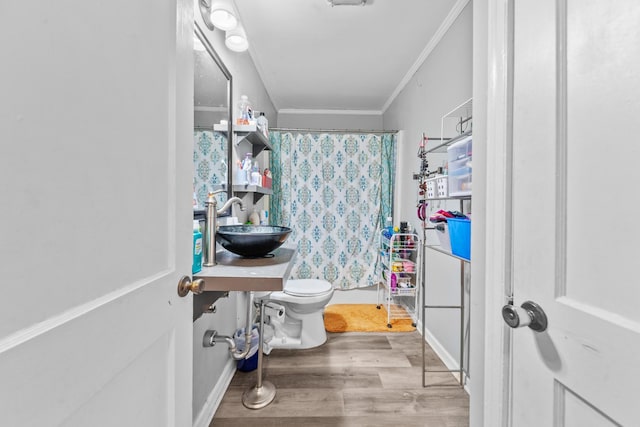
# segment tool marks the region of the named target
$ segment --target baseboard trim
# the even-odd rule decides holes
[[[450,354],[431,332],[427,329],[425,329],[425,336],[423,337],[425,340],[449,370],[455,371],[459,370],[459,364],[457,359]],[[471,382],[470,377],[465,375],[465,383],[464,388],[466,392],[470,394],[471,388]],[[422,330],[422,322],[418,322],[417,329],[421,334]],[[458,372],[452,372],[451,374],[458,380]]]
[[[435,337],[428,329],[426,329],[424,338],[448,369],[455,370],[459,370],[459,364],[456,358],[453,357]]]
[[[231,381],[236,371],[236,362],[230,358],[227,362],[218,381],[207,398],[203,407],[193,423],[193,427],[208,427],[212,420]]]

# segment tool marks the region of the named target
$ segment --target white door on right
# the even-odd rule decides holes
[[[516,0],[514,4],[513,145],[513,294],[515,307],[528,300],[539,304],[548,316],[548,330],[538,333],[526,327],[512,331],[512,425],[516,427],[537,426],[594,427],[601,426],[640,426],[640,219],[638,215],[640,187],[640,138],[637,131],[640,120],[640,0]]]

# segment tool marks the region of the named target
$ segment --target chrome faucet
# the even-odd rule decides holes
[[[218,190],[209,193],[205,204],[206,208],[206,218],[204,234],[204,259],[203,266],[208,267],[214,266],[217,264],[216,259],[216,241],[215,236],[218,227],[217,222],[217,217],[229,208],[234,203],[240,204],[240,210],[244,212],[245,208],[241,199],[237,197],[233,197],[227,200],[223,206],[218,211],[217,206],[217,200],[214,196],[220,193],[225,192],[225,190]]]

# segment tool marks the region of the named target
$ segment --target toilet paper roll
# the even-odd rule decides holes
[[[283,320],[285,316],[285,307],[281,305],[271,302],[265,305],[265,316],[280,320]]]

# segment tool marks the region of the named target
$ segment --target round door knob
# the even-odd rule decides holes
[[[195,294],[201,294],[204,290],[204,279],[196,279],[193,282],[189,276],[183,276],[180,280],[178,284],[178,295],[181,297],[185,297],[190,291]]]
[[[526,326],[537,332],[542,332],[547,329],[548,323],[546,315],[539,305],[531,301],[526,301],[519,307],[512,305],[505,305],[502,309],[502,315],[505,323],[512,328],[518,328]]]

